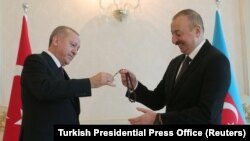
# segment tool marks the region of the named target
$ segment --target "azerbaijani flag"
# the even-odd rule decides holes
[[[243,110],[236,83],[234,73],[231,67],[231,83],[229,89],[229,90],[224,101],[224,104],[222,114],[222,119],[221,124],[227,125],[246,124],[246,118]],[[224,37],[221,21],[219,10],[216,10],[216,15],[213,40],[213,45],[227,56],[230,61],[229,55],[227,51],[227,48],[226,43]]]

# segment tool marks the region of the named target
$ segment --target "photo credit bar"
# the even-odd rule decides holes
[[[75,141],[81,140],[85,137],[158,137],[156,136],[163,137],[178,137],[176,138],[185,137],[192,137],[202,139],[211,139],[220,137],[227,138],[225,137],[232,138],[242,140],[249,140],[249,134],[250,129],[249,125],[156,125],[158,126],[150,125],[54,125],[54,140],[59,141],[63,139],[71,139]]]

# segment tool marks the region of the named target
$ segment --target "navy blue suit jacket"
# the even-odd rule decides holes
[[[50,56],[47,53],[43,52],[41,54],[37,54],[31,55],[26,58],[21,76],[21,94],[23,109],[22,125],[21,126],[20,141],[53,141],[53,126],[57,124],[79,124],[79,120],[80,108],[79,101],[78,97],[91,96],[91,88],[89,79],[71,79],[70,81],[68,76],[65,71],[63,77],[61,71],[57,66]]]
[[[185,55],[183,54],[173,59],[170,63],[162,79],[156,88],[152,91],[147,89],[140,81],[135,91],[137,95],[136,98],[137,101],[142,103],[152,109],[157,110],[161,109],[166,105],[166,112],[160,115],[164,124],[221,124],[221,114],[223,107],[224,100],[229,87],[231,81],[230,68],[230,64],[228,59],[218,50],[214,47],[207,41],[206,41],[192,61],[187,70],[185,71],[176,84],[175,83],[175,79],[180,65]]]

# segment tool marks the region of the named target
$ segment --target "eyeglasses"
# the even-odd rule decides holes
[[[135,102],[136,100],[136,95],[133,84],[132,83],[131,78],[129,74],[130,73],[126,73],[126,75],[127,89],[128,93],[129,91],[128,95],[127,95],[130,102]],[[131,86],[131,89],[129,89],[129,86]]]

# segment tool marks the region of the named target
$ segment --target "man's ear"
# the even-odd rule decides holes
[[[202,31],[201,30],[201,26],[200,25],[196,25],[195,28],[195,32],[198,38],[200,36]]]
[[[58,36],[54,36],[52,39],[52,43],[54,46],[58,46],[59,39]]]

